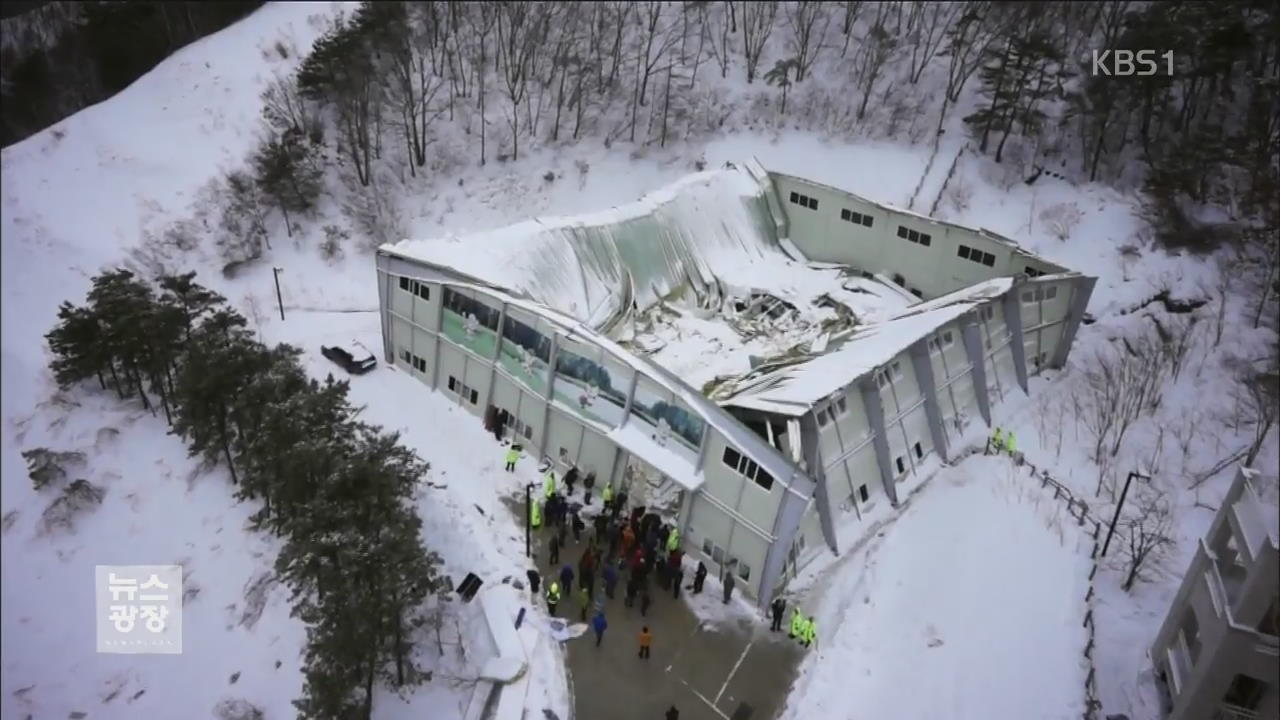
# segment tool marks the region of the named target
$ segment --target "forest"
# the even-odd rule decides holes
[[[280,57],[302,56],[296,72],[275,78],[263,96],[262,125],[253,153],[206,185],[192,220],[177,222],[149,242],[181,250],[206,242],[217,248],[227,272],[265,257],[272,242],[339,208],[354,232],[326,225],[321,252],[332,257],[356,242],[363,249],[406,236],[402,199],[456,179],[461,168],[514,161],[536,149],[595,142],[639,158],[651,147],[686,146],[739,130],[812,132],[838,141],[883,140],[936,147],[944,134],[962,132],[1009,186],[1052,172],[1070,181],[1142,190],[1152,243],[1169,252],[1219,255],[1232,291],[1248,294],[1253,326],[1276,323],[1280,281],[1280,22],[1275,4],[1249,1],[1174,2],[631,2],[368,2],[331,22],[311,49],[276,45]],[[294,614],[308,624],[301,716],[309,718],[371,717],[375,686],[415,683],[411,639],[440,583],[410,500],[427,465],[379,428],[360,422],[341,382],[308,380],[294,348],[259,344],[240,315],[187,274],[158,272],[155,286],[126,270],[95,277],[86,306],[64,305],[48,338],[59,385],[94,384],[162,413],[196,457],[227,467],[240,498],[262,501],[254,520],[286,541],[276,567],[293,591]],[[32,12],[63,13],[61,29],[4,48],[4,143],[13,142],[123,88],[171,52],[253,10],[259,3],[129,3],[50,3]],[[1117,393],[1114,378],[1160,376],[1120,366],[1097,370],[1098,406],[1096,456],[1123,438],[1125,407],[1149,405],[1148,395]],[[1093,75],[1092,54],[1099,49],[1174,51],[1172,73],[1127,77]],[[672,406],[659,403],[652,410],[685,436],[693,431]],[[1249,381],[1266,397],[1279,367],[1273,351],[1268,373]]]

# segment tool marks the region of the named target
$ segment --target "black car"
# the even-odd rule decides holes
[[[373,369],[377,364],[375,356],[362,345],[357,342],[353,342],[343,346],[322,346],[321,351],[324,356],[340,366],[350,374],[363,374]]]

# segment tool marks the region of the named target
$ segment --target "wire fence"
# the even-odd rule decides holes
[[[1101,704],[1097,695],[1096,669],[1094,659],[1094,652],[1096,648],[1096,627],[1094,619],[1096,596],[1094,584],[1100,560],[1100,542],[1101,522],[1089,514],[1088,504],[1083,500],[1075,497],[1071,490],[1052,478],[1047,468],[1039,468],[1020,453],[1014,453],[1012,458],[1016,465],[1028,468],[1031,479],[1038,480],[1045,492],[1052,490],[1055,501],[1064,503],[1070,516],[1082,527],[1092,526],[1086,530],[1092,537],[1093,542],[1090,557],[1090,569],[1086,594],[1083,626],[1087,631],[1087,640],[1083,653],[1083,658],[1087,671],[1084,683],[1085,710],[1082,715],[1083,720],[1096,720]],[[991,443],[989,439],[986,452],[990,453]]]

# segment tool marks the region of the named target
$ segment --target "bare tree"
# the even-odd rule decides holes
[[[863,120],[870,96],[886,64],[898,49],[897,37],[887,29],[886,25],[889,9],[888,4],[882,3],[877,6],[876,17],[854,61],[856,85],[863,91],[856,116],[858,120]]]
[[[716,59],[721,71],[721,77],[726,79],[731,55],[730,46],[730,27],[728,15],[733,3],[727,0],[718,7],[719,12],[715,13],[716,17],[712,17],[711,5],[703,5],[700,9],[703,24],[708,28],[707,32],[712,57]],[[718,32],[714,32],[711,28],[713,24]]]
[[[1234,392],[1238,409],[1243,415],[1241,424],[1251,429],[1251,437],[1244,463],[1247,466],[1252,466],[1256,460],[1271,431],[1276,425],[1280,409],[1280,376],[1273,372],[1260,373],[1249,371],[1239,378]]]
[[[1122,338],[1123,351],[1109,350],[1097,353],[1092,364],[1085,372],[1085,395],[1083,423],[1093,439],[1092,458],[1100,463],[1104,453],[1112,458],[1118,455],[1126,433],[1140,417],[1153,411],[1160,403],[1164,381],[1168,376],[1171,364],[1168,355],[1160,344],[1144,333],[1133,338]]]
[[[803,81],[825,46],[826,35],[831,23],[831,16],[827,13],[825,3],[808,0],[786,4],[786,18],[790,36],[788,40],[788,47],[795,61],[796,73],[795,83]]]
[[[525,0],[500,3],[496,14],[497,52],[502,77],[510,104],[509,125],[513,147],[512,160],[518,159],[520,129],[519,105],[525,100],[534,57],[538,47],[546,36],[549,17],[547,8],[550,4],[536,3]]]
[[[776,0],[755,0],[742,3],[743,21],[742,26],[744,54],[748,84],[753,83],[762,54],[775,23],[778,8]]]
[[[419,6],[389,4],[382,7],[402,8],[402,15],[389,25],[383,56],[390,70],[387,80],[387,97],[397,116],[392,124],[400,128],[405,144],[411,176],[416,176],[416,167],[423,167],[426,162],[426,148],[430,142],[428,130],[431,123],[448,109],[442,102],[438,107],[435,101],[444,86],[445,79],[432,70],[430,57],[433,17]]]
[[[486,141],[487,137],[487,84],[490,36],[496,20],[494,6],[488,3],[478,3],[464,15],[475,39],[475,53],[471,58],[470,64],[474,69],[480,115],[479,121],[480,143],[480,165],[485,166],[487,157]]]
[[[843,4],[843,10],[841,31],[845,38],[841,51],[841,60],[846,57],[850,42],[853,36],[853,29],[861,12],[863,4],[862,0],[846,0]]]
[[[954,19],[962,13],[966,5],[959,3],[913,3],[909,11],[907,25],[910,44],[910,55],[909,78],[911,84],[916,84],[919,80],[928,64],[938,52]]]
[[[1121,559],[1125,576],[1122,587],[1127,593],[1138,580],[1146,580],[1168,557],[1174,547],[1173,530],[1173,508],[1163,491],[1149,486],[1141,486],[1127,506],[1132,509],[1121,521],[1120,531],[1123,535],[1125,543],[1122,549]]]
[[[1193,445],[1199,434],[1199,427],[1201,420],[1201,414],[1195,410],[1190,411],[1179,414],[1170,427],[1170,430],[1177,441],[1180,452],[1180,472],[1185,475],[1187,471],[1187,465]]]

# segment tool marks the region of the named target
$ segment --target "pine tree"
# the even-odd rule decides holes
[[[302,131],[291,128],[280,133],[271,133],[259,146],[252,159],[257,187],[263,194],[272,199],[283,215],[288,236],[292,237],[292,224],[290,218],[290,211],[302,213],[312,209],[320,193],[322,182],[322,170],[313,155],[318,148],[306,139]]]
[[[996,162],[1000,162],[1006,142],[1015,129],[1019,134],[1029,137],[1038,133],[1045,115],[1038,105],[1061,85],[1059,76],[1063,71],[1061,53],[1047,32],[1037,29],[1026,35],[1011,35],[1003,43],[988,49],[986,62],[980,71],[982,94],[990,98],[987,105],[965,118],[972,132],[980,137],[979,150],[986,153],[993,130],[1001,134],[995,157]]]
[[[90,309],[74,306],[68,302],[62,302],[58,312],[59,324],[45,336],[54,355],[51,365],[55,380],[62,389],[66,389],[85,379],[96,376],[103,390],[107,387],[102,370],[110,364],[110,358],[105,353],[105,346],[102,341],[100,323]],[[114,388],[123,399],[123,392],[117,383]]]

